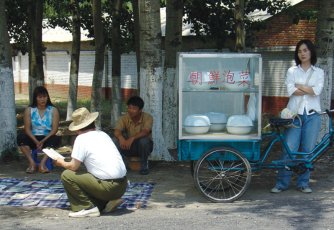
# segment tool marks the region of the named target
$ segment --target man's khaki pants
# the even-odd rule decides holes
[[[121,179],[111,180],[102,180],[95,177],[89,173],[82,173],[76,172],[69,170],[65,170],[61,176],[61,180],[68,197],[71,207],[72,211],[80,211],[80,210],[93,208],[94,206],[98,207],[100,211],[104,209],[105,206],[108,201],[117,199],[121,197],[125,192],[128,184],[126,177]]]

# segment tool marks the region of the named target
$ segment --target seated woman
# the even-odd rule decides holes
[[[59,146],[60,142],[60,137],[55,135],[58,131],[59,119],[59,113],[56,107],[55,108],[50,100],[48,92],[46,88],[42,86],[39,86],[34,89],[33,96],[33,100],[31,105],[25,109],[24,116],[24,133],[19,134],[17,138],[17,142],[19,147],[22,152],[27,158],[29,162],[29,166],[26,170],[26,173],[34,173],[36,170],[36,164],[32,157],[32,150],[36,150],[40,151],[46,147],[55,147]],[[44,173],[48,173],[49,171],[45,164],[48,159],[48,157],[45,153],[39,165],[39,172]]]

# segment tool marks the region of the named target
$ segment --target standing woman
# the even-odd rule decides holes
[[[314,112],[310,112],[310,110],[321,111],[320,104],[320,95],[323,89],[324,81],[324,71],[321,69],[314,66],[317,61],[316,53],[314,44],[309,40],[302,40],[297,43],[295,51],[295,60],[296,66],[290,67],[287,72],[285,83],[287,87],[287,91],[290,98],[287,108],[292,111],[296,111],[301,119],[295,119],[294,123],[295,127],[288,128],[285,132],[285,137],[288,147],[293,151],[310,152],[316,144],[321,125],[321,120],[320,115]],[[288,189],[292,174],[292,171],[281,169],[278,173],[275,187],[270,192],[277,193]],[[297,182],[297,189],[304,193],[311,193],[312,191],[309,185],[310,173],[309,168],[302,174],[298,175]],[[288,156],[283,149],[283,159],[288,159]]]
[[[17,136],[17,141],[18,145],[23,154],[27,157],[30,166],[26,169],[26,173],[34,173],[36,170],[36,165],[32,157],[31,149],[41,150],[46,147],[57,147],[60,143],[60,137],[55,135],[58,131],[59,119],[59,113],[56,107],[52,103],[49,96],[48,92],[46,88],[42,86],[39,86],[34,89],[33,96],[33,100],[31,105],[27,107],[24,113],[24,132]],[[39,165],[39,172],[44,173],[50,172],[46,166],[46,162],[49,156],[44,155]]]

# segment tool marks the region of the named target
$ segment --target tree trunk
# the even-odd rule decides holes
[[[317,25],[316,41],[318,58],[318,65],[324,70],[325,74],[324,88],[321,97],[321,107],[323,110],[330,109],[331,100],[332,78],[333,61],[334,31],[334,3],[331,1],[319,1],[320,6],[318,14]],[[328,117],[323,116],[322,128],[319,137],[321,139],[323,135],[328,132]]]
[[[77,103],[78,81],[79,64],[80,56],[81,33],[80,29],[81,27],[80,13],[79,4],[78,0],[71,0],[71,6],[70,8],[72,16],[72,41],[71,60],[70,69],[69,90],[68,99],[67,112],[66,121],[71,120],[71,116],[73,112],[77,107]]]
[[[30,32],[30,36],[29,45],[30,43],[29,52],[29,95],[30,103],[32,100],[32,93],[35,87],[38,86],[44,85],[43,55],[42,34],[43,5],[43,0],[32,0],[30,2],[28,12]]]
[[[16,117],[15,108],[14,85],[13,70],[12,65],[11,52],[11,48],[8,34],[7,21],[5,11],[5,2],[0,0],[0,29],[1,33],[0,40],[0,100],[0,154],[1,158],[7,156],[7,154],[11,154],[15,153],[16,143]]]
[[[177,119],[178,117],[177,97],[178,81],[176,77],[176,65],[177,61],[176,57],[182,46],[182,28],[183,6],[183,0],[167,0],[166,15],[165,51],[164,73],[163,90],[163,133],[166,145],[169,150],[178,148],[176,143],[178,131],[177,127],[178,123]]]
[[[139,29],[140,27],[139,22],[140,24],[139,15],[139,7],[138,2],[137,0],[133,0],[132,2],[134,14],[135,35],[135,49],[136,53],[137,69],[137,77],[138,75],[137,81],[138,93],[140,93],[140,55],[140,42]]]
[[[95,47],[95,61],[93,79],[92,83],[91,106],[91,111],[95,111],[100,112],[99,118],[96,122],[97,127],[101,127],[101,91],[103,75],[104,63],[104,57],[105,45],[103,37],[103,29],[101,11],[101,0],[92,0],[93,20],[94,27]]]
[[[120,34],[121,34],[120,27],[120,11],[122,4],[122,0],[113,0],[112,3],[112,42],[111,46],[112,54],[112,102],[111,121],[111,125],[115,125],[120,116],[121,112],[121,105],[122,101],[121,96],[121,78],[120,74],[121,70],[121,52],[120,45],[121,47]]]
[[[236,39],[235,50],[238,52],[243,52],[245,48],[245,33],[244,16],[245,0],[236,0],[235,9],[235,19]]]
[[[148,112],[152,115],[154,120],[152,134],[153,135],[154,147],[151,158],[155,160],[171,160],[171,157],[167,149],[162,133],[162,88],[163,78],[161,50],[161,36],[160,13],[160,0],[143,0],[138,2],[139,6],[140,42],[140,94],[145,102],[144,110]]]

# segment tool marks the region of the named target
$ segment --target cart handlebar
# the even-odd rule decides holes
[[[334,113],[334,109],[328,110],[329,109],[324,110],[326,111],[318,112],[312,109],[308,111],[310,112],[308,113],[317,113],[321,115],[327,114],[330,118],[331,116],[331,114]]]
[[[289,126],[293,124],[294,118],[289,119],[277,118],[271,118],[269,121],[270,125],[274,128],[278,128],[277,129],[282,126]],[[333,112],[334,114],[334,109],[328,110],[328,109],[324,111],[319,112],[312,109],[313,110],[309,110],[309,113],[316,113],[320,115],[322,115],[327,114],[331,119]],[[331,120],[330,121],[331,123]]]

